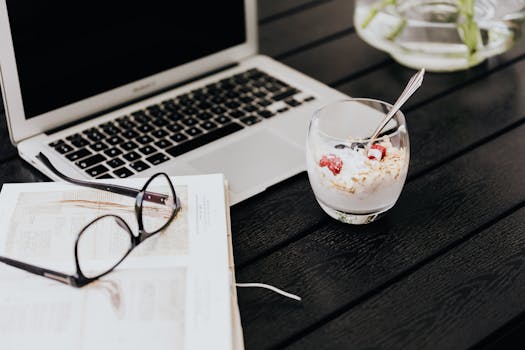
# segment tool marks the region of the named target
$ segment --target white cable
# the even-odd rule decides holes
[[[255,287],[268,289],[286,297],[299,301],[303,300],[302,299],[302,298],[294,294],[289,293],[270,285],[265,284],[261,283],[236,283],[237,288],[238,287]]]

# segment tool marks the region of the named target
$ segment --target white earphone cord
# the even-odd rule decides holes
[[[241,287],[248,288],[253,287],[258,288],[262,288],[270,290],[281,295],[301,302],[302,298],[294,294],[289,293],[270,285],[261,283],[236,283],[236,287]]]

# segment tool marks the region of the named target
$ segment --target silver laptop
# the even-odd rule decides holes
[[[90,179],[145,177],[157,172],[165,172],[170,175],[184,175],[204,173],[224,173],[230,183],[232,203],[236,203],[264,190],[270,186],[305,169],[304,148],[308,122],[314,110],[325,104],[346,96],[268,57],[257,54],[257,21],[255,0],[172,2],[152,0],[139,4],[134,2],[118,3],[104,1],[72,2],[0,0],[0,67],[2,90],[10,136],[22,158],[53,179],[59,180],[36,156],[42,151],[57,168],[71,177]]]

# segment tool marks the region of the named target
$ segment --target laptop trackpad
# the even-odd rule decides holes
[[[305,155],[301,149],[268,130],[263,130],[226,145],[198,158],[191,160],[189,164],[204,173],[224,173],[232,191],[238,193],[253,189],[262,185],[270,184],[277,179],[282,179],[284,175],[292,169],[305,168]]]

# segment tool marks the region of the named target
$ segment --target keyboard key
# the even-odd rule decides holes
[[[76,138],[72,140],[71,139],[71,144],[78,148],[83,147],[89,144],[89,140],[88,142],[86,139],[79,137],[80,138]]]
[[[73,150],[74,149],[70,146],[64,143],[62,143],[55,147],[55,150],[61,154],[64,154],[69,152]]]
[[[119,122],[118,125],[122,128],[126,130],[131,129],[137,126],[137,124],[129,120],[124,120],[126,121]]]
[[[205,112],[199,114],[195,117],[202,121],[205,121],[210,119],[214,116],[212,114]]]
[[[98,152],[108,148],[108,147],[105,143],[101,142],[97,142],[97,143],[92,144],[89,146],[93,151]]]
[[[107,174],[104,174],[100,176],[97,177],[97,179],[110,179],[115,178],[108,173],[105,173]]]
[[[155,119],[159,119],[165,115],[166,113],[166,112],[160,109],[156,109],[156,110],[149,111],[149,115],[153,117]]]
[[[246,115],[247,114],[240,110],[236,110],[231,112],[230,111],[229,116],[230,116],[234,118],[240,118]]]
[[[137,137],[135,140],[141,144],[144,145],[152,142],[153,140],[150,136],[146,135],[144,135]]]
[[[156,146],[163,149],[169,147],[173,145],[172,143],[165,139],[162,139],[156,142],[155,143]]]
[[[227,110],[225,108],[218,106],[217,107],[213,107],[210,111],[213,113],[217,114],[217,115],[225,113]]]
[[[273,103],[270,101],[265,99],[261,99],[263,100],[258,101],[258,104],[263,107],[265,107],[270,105]]]
[[[90,155],[93,153],[91,152],[85,148],[79,150],[68,154],[67,156],[65,157],[71,161],[75,161]]]
[[[185,117],[183,114],[177,113],[171,113],[167,116],[171,121],[175,122],[181,120]]]
[[[301,102],[298,101],[292,98],[293,99],[289,99],[285,101],[285,103],[293,107],[295,107],[301,105]]]
[[[278,113],[283,113],[289,110],[289,109],[288,107],[284,107],[277,110]]]
[[[248,116],[250,117],[241,118],[240,121],[247,125],[252,125],[261,121],[261,119],[254,116]]]
[[[198,120],[194,118],[187,118],[182,121],[182,123],[188,126],[192,126],[198,124]]]
[[[168,136],[168,132],[162,129],[158,129],[154,131],[149,135],[151,135],[159,139],[163,138],[167,136]]]
[[[183,115],[190,116],[196,115],[199,111],[198,109],[191,107],[189,107],[181,111]]]
[[[289,88],[283,92],[275,95],[271,98],[275,101],[280,101],[288,98],[298,93],[299,92],[297,89],[293,88]]]
[[[257,114],[262,117],[267,118],[269,118],[275,115],[271,112],[267,110],[260,110],[262,111],[258,111]]]
[[[220,96],[215,96],[217,97],[212,98],[211,102],[215,103],[216,104],[221,104],[226,102],[226,99],[224,97]]]
[[[123,153],[122,152],[120,149],[119,149],[115,147],[104,151],[105,154],[110,157],[115,157]]]
[[[146,158],[147,161],[154,165],[157,165],[166,161],[170,158],[166,155],[162,153],[158,153],[156,154]]]
[[[267,93],[266,93],[262,91],[258,91],[253,93],[254,96],[262,99],[267,97]]]
[[[251,97],[249,96],[245,96],[239,99],[239,100],[244,103],[248,104],[254,101],[255,100]]]
[[[57,140],[53,142],[49,143],[49,146],[54,148],[55,147],[59,145],[60,144],[64,143],[64,141],[60,139],[58,140]]]
[[[165,128],[168,129],[170,131],[175,133],[176,132],[182,131],[184,128],[184,127],[177,123],[175,123],[170,125],[169,125]]]
[[[110,136],[113,136],[121,132],[122,132],[122,130],[111,124],[110,126],[104,128],[103,126],[102,128],[104,132],[105,133]]]
[[[160,105],[154,104],[155,105],[151,105],[146,108],[146,109],[148,112],[152,112],[161,110]]]
[[[243,127],[236,123],[231,123],[221,128],[219,128],[211,132],[205,134],[199,137],[167,149],[166,152],[175,157],[182,154],[209,143],[243,129]]]
[[[282,90],[282,87],[276,84],[269,83],[264,86],[266,90],[272,93],[274,93],[278,92]]]
[[[151,124],[147,123],[148,124],[143,124],[136,128],[139,131],[143,133],[148,133],[155,129],[154,128]]]
[[[126,160],[131,162],[141,158],[141,157],[137,152],[133,151],[122,156],[126,159]]]
[[[181,108],[180,107],[172,101],[166,101],[168,102],[164,102],[163,105],[164,109],[170,112],[174,112]]]
[[[85,171],[92,177],[96,177],[108,171],[108,168],[103,165],[98,165],[94,167],[87,170]]]
[[[150,120],[148,116],[143,116],[139,117],[135,117],[134,121],[139,124],[144,124],[149,122]]]
[[[257,110],[257,107],[256,107],[252,105],[248,105],[248,106],[243,107],[243,110],[249,113],[253,112]]]
[[[241,95],[238,92],[234,91],[229,91],[224,95],[227,97],[231,99],[235,99],[239,97]]]
[[[309,96],[305,98],[304,97],[303,102],[308,102],[316,99],[315,98],[314,96]]]
[[[203,129],[208,130],[208,131],[216,128],[217,126],[217,124],[213,122],[209,121],[207,121],[200,124],[200,125]]]
[[[81,135],[77,133],[77,134],[70,135],[66,137],[66,140],[70,141],[76,138],[81,138]]]
[[[216,118],[215,117],[215,121],[221,124],[225,124],[231,121],[231,118],[230,118],[226,116],[220,116]]]
[[[108,165],[112,168],[117,168],[125,164],[126,163],[119,158],[115,158],[105,163]]]
[[[131,141],[126,141],[120,145],[120,149],[121,148],[125,151],[129,151],[137,148],[138,146],[135,142]]]
[[[210,103],[206,102],[202,102],[197,105],[197,106],[199,109],[204,110],[211,108],[213,106]]]
[[[129,140],[132,139],[133,139],[139,136],[139,134],[135,131],[131,129],[125,131],[120,135],[122,136]]]
[[[135,118],[146,117],[146,112],[143,110],[139,110],[130,114]]]
[[[158,127],[162,127],[169,124],[169,123],[166,119],[162,118],[159,118],[152,121],[153,124]]]
[[[151,146],[148,145],[148,146],[143,147],[138,150],[145,155],[148,155],[153,153],[157,151],[156,150],[155,147]]]
[[[194,136],[198,135],[202,133],[202,130],[196,127],[192,127],[184,131],[190,136]]]
[[[140,172],[149,168],[151,167],[144,162],[139,160],[139,161],[134,162],[129,165],[135,170],[135,171]]]
[[[130,176],[133,175],[133,172],[127,168],[125,167],[121,167],[123,168],[118,169],[113,172],[117,177],[121,178],[125,178]]]
[[[240,107],[240,104],[234,101],[230,101],[230,102],[225,103],[225,106],[231,109],[238,109],[236,108]]]
[[[76,162],[75,164],[82,169],[85,169],[106,160],[106,159],[107,158],[100,154],[97,154],[92,156]]]
[[[111,145],[116,145],[123,142],[124,141],[121,137],[115,136],[109,137],[111,138],[106,139],[106,142]]]
[[[189,138],[185,135],[181,133],[178,133],[171,136],[170,137],[172,140],[179,143],[188,139]]]
[[[105,137],[103,134],[96,130],[92,130],[91,132],[85,134],[91,141],[99,141],[105,138]]]

